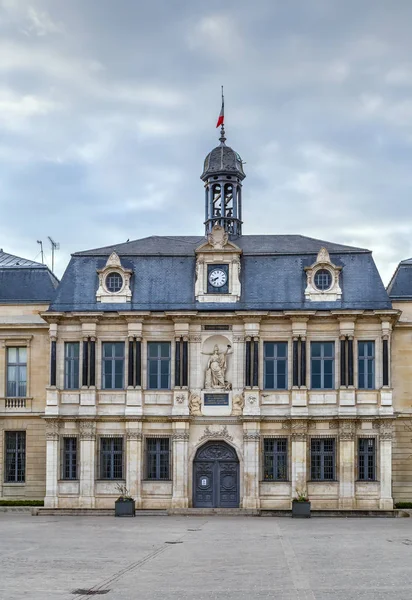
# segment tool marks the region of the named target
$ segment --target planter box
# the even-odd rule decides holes
[[[117,500],[115,503],[115,517],[135,517],[135,500]]]
[[[299,502],[294,500],[292,503],[292,517],[295,518],[310,518],[311,516],[311,503],[308,501],[303,502]]]

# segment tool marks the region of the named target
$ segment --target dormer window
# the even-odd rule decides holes
[[[122,266],[120,259],[116,252],[112,252],[104,268],[97,271],[99,278],[99,286],[96,295],[97,302],[114,303],[125,303],[131,301],[132,293],[130,287],[130,281],[132,273],[132,269],[127,269]]]
[[[307,300],[317,302],[341,300],[342,295],[342,291],[339,283],[341,267],[334,264],[331,260],[328,252],[325,248],[321,248],[314,263],[310,266],[305,268],[307,280],[307,286],[305,290],[305,296]]]

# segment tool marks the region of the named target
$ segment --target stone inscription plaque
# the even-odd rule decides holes
[[[207,406],[228,406],[229,404],[229,394],[225,393],[208,393],[204,394],[204,405]]]

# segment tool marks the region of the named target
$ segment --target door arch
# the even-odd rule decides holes
[[[223,441],[209,441],[198,449],[193,464],[193,506],[199,508],[239,508],[239,460],[235,450],[230,445]]]

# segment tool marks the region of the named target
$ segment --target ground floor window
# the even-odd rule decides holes
[[[100,479],[111,480],[123,479],[124,452],[123,437],[102,437],[100,440]]]
[[[146,438],[146,478],[150,480],[170,480],[170,438]]]
[[[21,483],[25,482],[26,454],[26,431],[5,431],[5,483]]]
[[[358,479],[365,481],[374,481],[376,478],[376,449],[375,438],[360,438],[358,441]]]
[[[326,481],[335,480],[336,449],[335,440],[334,438],[311,438],[311,480],[316,481]]]
[[[264,470],[263,477],[264,481],[285,481],[288,479],[287,462],[287,438],[267,438],[263,440],[263,458]]]
[[[77,437],[64,437],[62,443],[62,476],[61,474],[63,480],[75,480],[78,478],[77,471],[78,460],[77,453]]]

